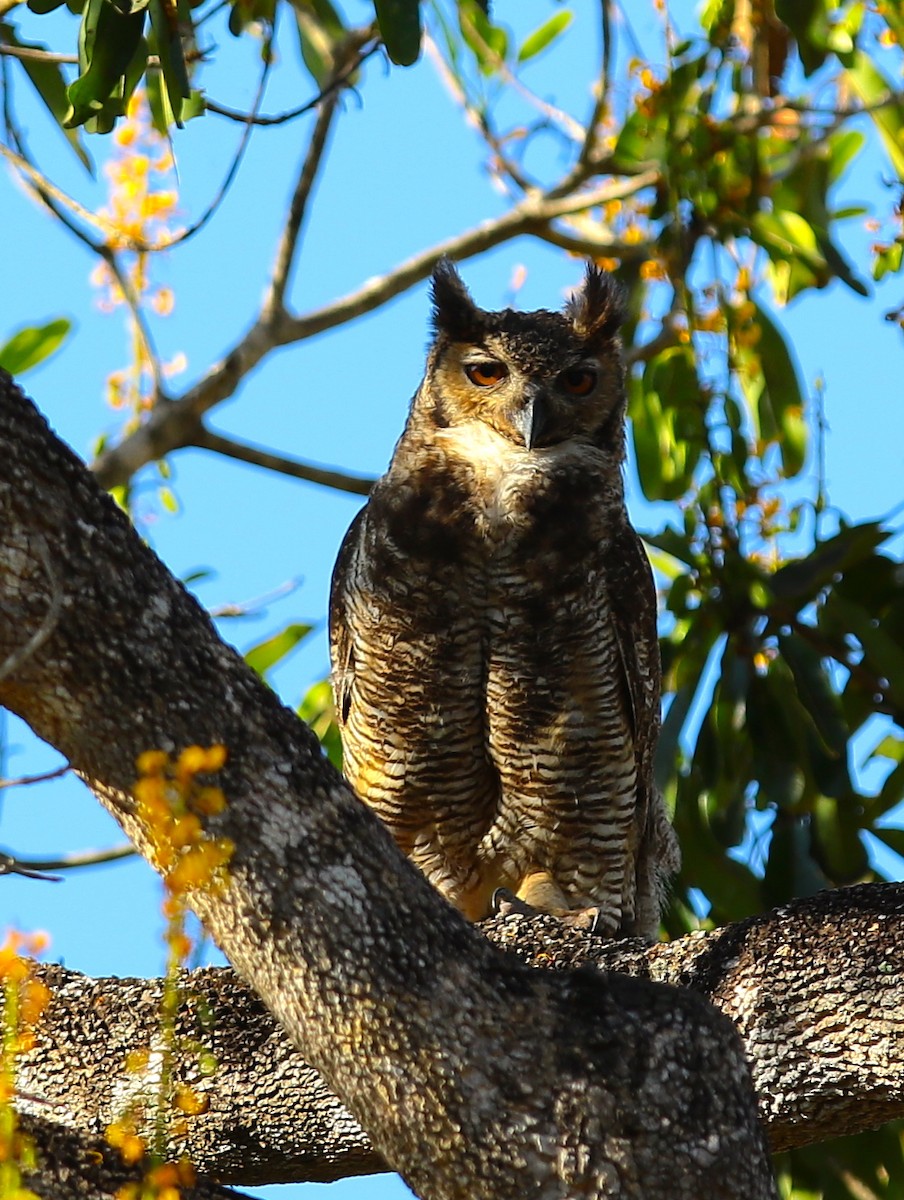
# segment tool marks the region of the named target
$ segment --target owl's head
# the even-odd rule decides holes
[[[510,441],[531,450],[577,441],[615,450],[622,457],[625,396],[618,329],[623,315],[620,288],[610,275],[589,264],[582,285],[560,314],[544,310],[530,312],[482,310],[475,304],[451,261],[442,259],[433,273],[434,337],[421,399],[431,405],[434,421],[442,428],[479,420]]]

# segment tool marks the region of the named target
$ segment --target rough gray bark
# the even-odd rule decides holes
[[[868,885],[823,894],[719,931],[649,947],[637,942],[606,942],[549,918],[496,918],[484,924],[483,933],[530,965],[558,971],[586,963],[693,989],[717,1003],[739,1026],[753,1070],[762,1117],[772,1149],[782,1150],[870,1128],[904,1114],[904,1076],[901,1071],[904,1020],[904,886]],[[219,1066],[214,1078],[199,1078],[195,1053],[181,1055],[177,1075],[209,1099],[209,1110],[185,1120],[185,1133],[173,1142],[173,1155],[187,1155],[203,1174],[240,1185],[303,1180],[325,1181],[388,1169],[364,1132],[302,1058],[254,994],[228,970],[210,969],[187,975],[178,1032],[186,1044],[200,1043],[215,1053]],[[21,1089],[41,1102],[24,1108],[39,1114],[49,1102],[85,1137],[98,1137],[137,1083],[123,1069],[124,1054],[138,1046],[153,1046],[159,1030],[160,981],[87,978],[60,967],[44,967],[40,975],[53,993],[36,1046],[22,1063]]]
[[[223,742],[230,758],[219,778],[230,804],[207,828],[237,845],[225,890],[195,894],[194,906],[216,941],[394,1168],[424,1197],[577,1196],[761,1199],[775,1195],[741,1042],[731,1022],[691,991],[590,970],[534,971],[492,947],[433,891],[324,760],[314,737],[216,634],[208,617],[140,539],[72,453],[55,438],[23,395],[3,377],[0,396],[0,700],[70,759],[144,854],[154,855],[130,793],[139,752]]]

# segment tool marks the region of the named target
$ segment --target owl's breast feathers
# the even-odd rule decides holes
[[[389,471],[348,533],[335,571],[331,614],[334,672],[347,776],[432,881],[472,918],[483,916],[496,886],[515,888],[531,870],[550,875],[565,908],[609,904],[612,928],[634,929],[636,882],[631,867],[646,836],[652,791],[652,754],[659,723],[659,672],[655,596],[646,556],[625,515],[619,469],[593,446],[567,445],[532,451],[506,444],[492,430],[476,425],[436,431],[431,439],[402,437]]]

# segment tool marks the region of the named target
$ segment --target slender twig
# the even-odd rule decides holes
[[[474,106],[448,65],[434,39],[425,31],[422,40],[424,50],[438,74],[442,83],[463,112],[465,119],[486,143],[502,172],[507,175],[518,188],[522,194],[537,186],[536,182],[527,178],[504,151],[501,140],[490,127],[488,117]]]
[[[245,602],[227,602],[207,611],[213,619],[228,619],[254,616],[264,612],[267,606],[275,600],[281,599],[295,591],[302,583],[301,577],[289,580],[266,593]]]
[[[166,398],[165,384],[160,360],[141,300],[128,273],[122,266],[116,253],[110,246],[105,244],[95,247],[99,256],[104,260],[115,279],[133,320],[146,359],[150,366],[154,390],[153,402],[156,403]]]
[[[155,401],[166,396],[159,356],[139,297],[127,272],[123,269],[115,250],[108,242],[95,240],[69,217],[68,213],[46,187],[33,182],[32,186],[38,198],[68,230],[92,252],[100,257],[107,265],[116,280],[136,328],[146,358],[150,366],[155,390]],[[28,152],[20,131],[13,128],[12,133],[18,151],[23,161],[33,167],[36,174],[40,175]]]
[[[273,60],[272,51],[272,30],[271,36],[264,49],[261,73],[249,116],[223,181],[207,208],[195,222],[179,234],[163,242],[148,248],[156,251],[168,249],[184,243],[191,239],[205,226],[221,206],[235,179],[249,143],[254,126],[254,120],[260,109]]]
[[[0,875],[16,875],[30,879],[54,882],[60,882],[60,877],[44,873],[28,866],[12,856],[0,851]]]
[[[118,861],[137,854],[134,848],[129,842],[121,845],[103,850],[82,851],[49,859],[39,859],[25,858],[0,851],[0,873],[32,874],[38,872],[66,870]]]
[[[163,251],[185,242],[196,235],[208,222],[221,205],[235,178],[244,156],[254,124],[248,120],[229,168],[217,192],[208,207],[197,221],[177,235],[154,243],[134,238],[124,239],[121,230],[112,222],[87,209],[52,182],[25,157],[0,142],[0,154],[31,182],[46,203],[49,196],[63,209],[67,209],[87,224],[99,230],[106,239],[117,241],[122,249],[138,253],[144,252],[151,253]],[[252,116],[259,110],[273,57],[266,53],[252,109]],[[98,247],[70,222],[65,222],[71,231],[75,232],[98,252]]]
[[[32,47],[20,47],[3,44],[0,47],[0,56],[10,57],[28,61],[37,61],[45,63],[71,65],[78,65],[78,56],[65,55],[51,52]]]
[[[97,229],[106,237],[122,237],[118,227],[112,222],[87,209],[77,201],[59,188],[23,156],[4,144],[0,142],[0,155],[5,159],[28,180],[46,203],[48,197],[54,200],[62,208],[68,210],[89,225]],[[128,249],[141,249],[148,250],[154,248],[141,244],[129,244]],[[76,232],[76,227],[69,224],[70,231]],[[83,241],[85,237],[84,232],[79,231]]]
[[[8,779],[0,779],[0,790],[13,787],[28,786],[57,779],[62,777],[72,769],[68,763],[54,770],[39,774]]]
[[[476,26],[471,22],[466,10],[462,9],[462,19],[469,23],[469,36],[479,43],[485,57],[499,74],[500,78],[531,105],[566,132],[575,143],[583,138],[585,128],[568,113],[538,96],[514,74],[506,61],[484,40]]]
[[[368,495],[375,481],[372,477],[362,477],[318,466],[299,460],[276,454],[248,444],[229,439],[214,433],[202,426],[198,436],[193,440],[193,445],[254,465],[323,486],[357,495]]]
[[[585,133],[575,168],[578,179],[586,177],[586,173],[593,169],[593,162],[598,143],[598,129],[608,109],[612,44],[611,0],[600,0],[600,62],[596,86],[596,93],[593,108],[585,127]]]
[[[205,97],[205,107],[210,111],[231,120],[262,127],[277,126],[291,121],[313,110],[333,93],[339,91],[342,87],[367,59],[380,50],[382,44],[378,39],[362,50],[358,57],[336,76],[317,96],[300,106],[276,115],[255,115],[234,109]]]
[[[309,198],[321,165],[328,137],[337,108],[339,93],[334,90],[325,98],[320,107],[291,201],[288,214],[277,249],[270,285],[262,309],[263,320],[268,321],[283,314],[286,291],[297,255],[301,230]]]

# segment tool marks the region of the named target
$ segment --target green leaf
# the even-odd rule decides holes
[[[66,84],[59,64],[27,58],[22,60],[22,65],[31,83],[66,138],[70,146],[89,173],[93,174],[93,163],[85,150],[78,132],[62,126],[69,107]],[[43,44],[22,41],[10,25],[0,21],[0,42],[11,46],[48,52],[48,47]]]
[[[642,376],[631,378],[631,408],[632,432],[639,477],[645,496],[651,500],[673,500],[685,494],[691,486],[694,469],[699,461],[702,433],[703,404],[692,351],[688,346],[668,348],[647,363]]]
[[[166,96],[173,121],[180,129],[183,125],[182,112],[184,102],[191,94],[180,29],[184,27],[191,28],[190,18],[185,3],[179,5],[178,20],[173,19],[176,14],[159,0],[150,0],[149,7],[152,34],[149,38],[149,48],[157,53],[166,90]]]
[[[798,634],[778,635],[779,649],[792,674],[799,698],[828,752],[836,758],[842,758],[847,750],[849,732],[843,716],[839,697],[832,687],[821,656]]]
[[[508,51],[508,38],[505,30],[492,24],[486,12],[476,0],[460,0],[459,9],[459,20],[462,36],[474,55],[481,72],[486,75],[492,75],[497,71],[499,62],[506,59]]]
[[[762,306],[756,305],[756,320],[760,330],[758,349],[765,386],[759,399],[758,408],[760,427],[766,437],[768,428],[776,433],[785,476],[789,478],[798,474],[803,468],[807,449],[808,430],[804,415],[804,399],[797,366],[782,332]]]
[[[636,109],[625,122],[619,134],[610,159],[610,169],[615,173],[633,171],[642,166],[659,165],[667,158],[668,113],[658,110],[652,115]]]
[[[535,57],[545,49],[569,27],[573,18],[573,13],[568,9],[554,15],[525,39],[518,52],[518,63],[524,63]]]
[[[69,109],[63,123],[68,128],[92,122],[88,127],[90,132],[110,132],[118,116],[124,113],[128,98],[145,66],[147,53],[143,37],[145,14],[143,9],[123,15],[109,0],[88,0],[83,13],[79,36],[80,75],[68,88]]]
[[[852,56],[851,64],[844,73],[846,80],[865,105],[879,133],[893,167],[900,179],[904,179],[904,106],[900,99],[893,99],[897,91],[866,53],[857,50]]]
[[[779,599],[794,601],[798,609],[814,601],[822,590],[832,582],[835,576],[871,555],[873,551],[891,535],[876,521],[846,527],[832,538],[818,544],[812,552],[805,557],[786,564],[770,577],[770,587]]]
[[[866,136],[861,131],[853,129],[844,129],[838,131],[829,138],[827,144],[829,151],[829,164],[828,182],[833,183],[838,181],[845,170],[862,149],[866,142]]]
[[[29,327],[20,330],[0,348],[0,366],[14,376],[22,375],[55,353],[71,330],[71,322],[65,318],[58,318],[42,325]]]
[[[781,210],[776,212],[759,212],[754,215],[751,226],[752,237],[773,256],[782,259],[799,259],[816,271],[824,269],[826,265],[819,248],[815,232],[803,216],[790,210]]]
[[[863,879],[869,870],[869,861],[866,847],[861,837],[863,813],[852,794],[840,798],[818,797],[814,805],[811,820],[813,839],[812,847],[814,856],[833,884],[844,886]]]
[[[872,275],[875,281],[880,281],[885,275],[890,273],[894,274],[900,271],[904,257],[904,242],[896,240],[883,248],[878,250],[875,254],[872,271]]]
[[[283,630],[248,650],[244,655],[245,660],[261,677],[265,677],[267,673],[290,653],[312,632],[313,626],[307,624],[293,623],[286,626]]]
[[[768,858],[763,884],[764,901],[771,907],[784,903],[793,898],[811,896],[828,887],[829,882],[811,852],[812,841],[810,829],[807,822],[778,810],[773,826]]]
[[[421,17],[419,0],[374,0],[374,8],[380,28],[380,33],[388,55],[397,66],[409,67],[416,62],[421,51]]]
[[[328,758],[339,771],[342,767],[342,754],[341,741],[336,720],[332,689],[329,680],[323,680],[313,685],[305,695],[298,710],[298,714],[310,727],[318,738]]]
[[[827,38],[829,31],[828,19],[825,7],[821,0],[775,0],[775,13],[794,35],[805,74],[808,77],[821,67],[827,56]]]
[[[325,87],[336,68],[336,48],[345,41],[346,29],[334,7],[328,0],[296,0],[292,7],[295,16],[301,54],[303,62],[319,88]]]

